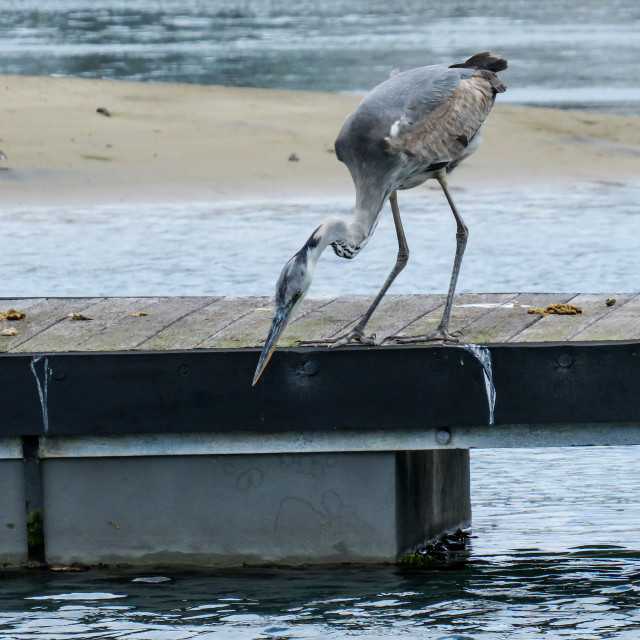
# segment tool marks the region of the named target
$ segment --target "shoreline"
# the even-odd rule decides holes
[[[332,143],[346,117],[361,100],[362,94],[335,93],[83,79],[67,77],[37,77],[2,75],[0,79],[0,149],[8,157],[0,162],[0,185],[3,207],[146,203],[212,202],[339,197],[353,198],[353,185],[346,167],[335,158]],[[640,117],[502,104],[498,101],[483,128],[483,144],[450,176],[451,189],[463,189],[547,186],[574,186],[587,183],[636,184],[640,175]],[[106,109],[110,115],[99,114],[96,109]]]

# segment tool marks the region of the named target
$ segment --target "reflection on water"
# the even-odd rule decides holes
[[[472,542],[476,556],[498,560],[513,560],[530,551],[533,557],[560,552],[602,559],[614,558],[626,550],[640,553],[640,475],[633,471],[640,458],[640,447],[605,448],[600,447],[514,450],[480,450],[472,452],[472,491],[474,534],[478,537]]]
[[[489,48],[509,58],[511,68],[502,75],[510,90],[500,100],[638,113],[640,94],[637,60],[640,56],[640,5],[634,0],[609,0],[605,3],[560,0],[550,3],[516,0],[429,2],[410,0],[392,4],[385,0],[334,0],[330,2],[270,0],[136,0],[103,0],[98,4],[89,0],[25,0],[3,2],[0,26],[0,73],[43,75],[59,74],[91,77],[322,90],[367,90],[387,78],[391,68],[403,69],[460,59]]]
[[[142,205],[11,209],[0,211],[0,252],[3,276],[0,280],[0,296],[181,295],[272,295],[281,268],[326,215],[351,216],[352,199],[347,197],[341,200],[167,205]],[[458,292],[607,292],[638,291],[640,286],[640,214],[640,187],[599,185],[574,189],[459,191],[454,196],[471,232],[458,286]],[[393,284],[392,293],[425,293],[446,291],[455,248],[455,224],[441,192],[436,189],[413,189],[398,198],[412,255],[408,265]],[[378,227],[367,247],[353,260],[338,259],[329,249],[320,260],[310,294],[376,293],[395,262],[397,243],[388,204]]]
[[[222,572],[215,576],[182,575],[162,584],[131,583],[131,576],[90,573],[79,576],[43,575],[36,587],[34,578],[17,577],[3,582],[2,591],[13,590],[13,596],[4,594],[0,625],[16,638],[126,638],[132,640],[295,638],[393,637],[397,636],[445,640],[554,638],[635,638],[640,630],[637,583],[633,582],[640,567],[640,558],[597,560],[553,556],[542,559],[492,565],[478,563],[460,570],[414,574],[401,573],[389,568],[286,571],[254,570]],[[37,600],[29,599],[36,590],[40,595]]]
[[[15,638],[121,638],[146,640],[232,638],[236,639],[281,638],[341,638],[361,636],[467,640],[551,638],[637,638],[640,631],[640,610],[638,606],[640,556],[597,558],[558,555],[499,563],[477,562],[452,571],[403,573],[389,567],[288,570],[248,570],[220,572],[214,575],[177,575],[162,584],[135,583],[125,574],[44,575],[39,578],[19,576],[5,580],[0,587],[0,628]]]

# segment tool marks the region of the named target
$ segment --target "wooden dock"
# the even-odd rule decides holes
[[[0,299],[0,309],[15,308],[26,313],[24,320],[0,323],[0,329],[15,327],[16,336],[0,338],[0,352],[17,353],[218,349],[259,347],[265,339],[273,312],[272,299],[265,297],[194,297],[142,298],[46,298]],[[640,339],[640,293],[500,293],[496,294],[463,294],[456,296],[451,317],[451,328],[462,331],[464,341],[481,344],[547,342],[623,341]],[[339,335],[354,324],[370,303],[372,296],[350,296],[305,299],[300,315],[292,321],[280,342],[281,346],[293,346],[298,339],[311,340]],[[435,328],[440,320],[444,299],[444,295],[387,295],[373,317],[367,329],[380,337],[404,333],[408,335],[424,333]],[[528,307],[544,307],[553,303],[569,303],[582,307],[582,313],[574,316],[528,314]],[[86,321],[70,319],[69,313],[77,313],[91,319]],[[606,300],[616,302],[607,307]],[[147,314],[134,316],[139,311]]]
[[[295,347],[296,342],[340,335],[354,324],[372,299],[367,295],[309,299],[287,329],[265,375],[255,389],[249,385],[274,311],[268,297],[74,298],[0,299],[0,309],[16,308],[25,318],[0,322],[10,335],[0,337],[0,389],[24,389],[6,397],[0,422],[0,435],[82,435],[92,423],[91,434],[182,433],[192,431],[221,433],[311,431],[376,431],[397,434],[398,442],[384,441],[387,448],[402,449],[401,429],[451,428],[476,429],[474,438],[436,443],[437,447],[515,446],[518,438],[506,441],[503,434],[522,425],[538,425],[538,436],[559,424],[582,425],[573,431],[575,440],[558,439],[557,444],[590,444],[625,443],[629,434],[624,430],[607,431],[607,440],[584,438],[590,424],[636,423],[636,394],[631,392],[640,359],[640,293],[574,293],[462,294],[455,298],[450,327],[463,333],[461,345],[435,344],[327,347]],[[425,333],[435,328],[441,318],[443,295],[386,296],[367,328],[378,336]],[[528,313],[531,308],[545,308],[552,303],[569,303],[583,311],[574,315]],[[521,445],[535,446],[530,439]]]
[[[450,327],[461,331],[464,343],[300,348],[294,342],[338,336],[353,325],[371,302],[369,295],[309,299],[288,328],[262,379],[252,389],[251,380],[272,316],[272,299],[265,297],[44,298],[0,299],[0,310],[17,309],[15,319],[0,320],[0,325],[0,466],[0,566],[94,564],[195,564],[207,567],[248,563],[389,562],[440,534],[470,525],[469,450],[476,447],[519,447],[640,444],[640,294],[633,293],[461,294],[455,298]],[[382,336],[425,333],[438,326],[444,301],[443,295],[386,296],[367,329]],[[574,315],[528,313],[555,303],[571,303],[583,311]]]

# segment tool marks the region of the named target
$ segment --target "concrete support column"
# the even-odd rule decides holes
[[[396,476],[398,554],[415,550],[426,542],[444,533],[471,526],[470,477],[469,449],[403,451],[396,454],[397,459]]]
[[[25,566],[28,562],[27,527],[25,488],[25,471],[22,456],[22,444],[19,437],[0,437],[0,568],[7,568]]]
[[[42,459],[44,542],[47,563],[52,566],[106,564],[228,566],[247,564],[298,564],[394,562],[401,553],[411,552],[433,537],[470,524],[468,450],[439,450],[432,451],[201,455],[53,458]]]

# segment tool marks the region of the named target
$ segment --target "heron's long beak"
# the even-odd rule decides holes
[[[259,360],[252,384],[254,387],[267,365],[272,355],[280,336],[288,323],[292,311],[292,307],[286,308],[276,308],[272,323],[264,346]]]

